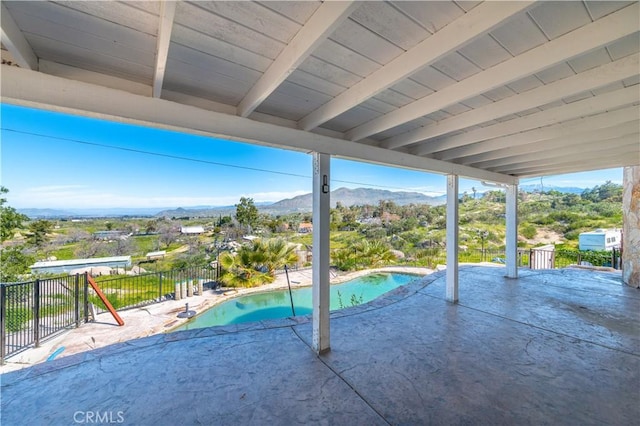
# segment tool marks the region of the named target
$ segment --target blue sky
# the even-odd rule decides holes
[[[237,203],[241,196],[251,197],[257,202],[275,201],[311,192],[311,156],[304,153],[265,147],[93,119],[1,104],[1,184],[9,189],[8,204],[17,208],[58,208],[157,207],[185,207],[201,205],[231,205]],[[348,187],[371,187],[392,190],[416,191],[431,195],[443,195],[446,190],[445,176],[337,159],[333,159],[331,165],[331,188]],[[609,180],[622,184],[621,168],[601,171],[543,178],[544,185],[591,187]],[[461,178],[460,191],[469,191],[474,186],[480,191],[485,190],[479,182]],[[539,183],[540,179],[525,179],[522,184]]]

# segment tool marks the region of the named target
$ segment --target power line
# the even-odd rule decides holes
[[[160,157],[180,160],[200,163],[232,168],[269,173],[283,175],[292,177],[309,178],[308,176],[285,172],[251,167],[228,163],[219,162],[175,155],[124,147],[113,145],[91,142],[68,138],[59,137],[35,133],[12,129],[6,128],[2,128],[2,130],[33,136],[35,136],[87,145],[142,154]]]
[[[201,159],[157,152],[145,150],[87,141],[77,139],[54,136],[3,127],[1,129],[5,131],[27,135],[46,138],[85,145],[141,154],[173,159],[177,160],[194,162],[218,166],[280,175],[307,179],[311,179],[311,176],[292,173],[275,170],[265,169],[234,164]],[[330,180],[335,183],[339,183],[361,185],[386,189],[394,189],[407,191],[407,188],[387,185],[381,185],[362,182],[333,179]],[[428,191],[435,193],[444,194],[447,192],[435,191]]]

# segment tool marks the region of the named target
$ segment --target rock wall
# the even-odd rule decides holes
[[[638,288],[640,287],[640,166],[624,167],[623,212],[623,243],[622,270],[623,280],[627,285]]]

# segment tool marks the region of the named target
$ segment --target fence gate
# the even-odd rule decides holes
[[[530,259],[529,264],[531,269],[555,269],[555,245],[547,245],[542,247],[532,248],[530,252]]]

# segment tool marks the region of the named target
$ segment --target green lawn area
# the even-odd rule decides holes
[[[68,244],[59,248],[51,253],[51,256],[55,256],[59,260],[68,260],[73,259],[76,257],[74,253],[77,247],[77,243],[71,243],[73,244]]]

